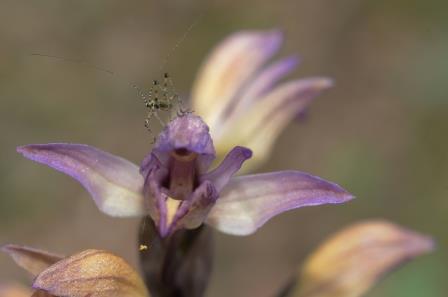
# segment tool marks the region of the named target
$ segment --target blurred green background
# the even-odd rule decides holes
[[[151,140],[143,126],[145,111],[141,101],[127,85],[95,71],[67,63],[30,56],[35,52],[88,60],[115,70],[131,81],[146,85],[159,76],[164,59],[191,24],[201,18],[185,40],[171,56],[167,66],[179,91],[187,97],[198,68],[208,51],[227,34],[243,29],[281,28],[287,33],[283,54],[300,53],[303,63],[294,76],[326,75],[335,78],[336,86],[314,102],[305,121],[292,123],[280,137],[270,161],[258,171],[297,169],[315,174],[339,183],[359,197],[348,205],[305,208],[290,212],[274,219],[253,236],[242,238],[216,234],[216,266],[207,296],[272,296],[298,267],[306,255],[328,235],[355,221],[367,218],[385,218],[434,237],[438,244],[437,251],[401,268],[382,281],[368,296],[399,297],[446,296],[448,289],[447,215],[448,211],[448,2],[440,0],[378,0],[360,1],[302,0],[194,1],[44,0],[38,1],[0,0],[0,177],[0,243],[15,242],[66,254],[89,248],[105,248],[120,254],[136,266],[136,220],[109,218],[99,212],[85,190],[70,178],[24,159],[14,150],[20,144],[68,141],[90,144],[139,163],[151,147]],[[0,280],[4,282],[14,280],[30,281],[6,256],[0,255]]]

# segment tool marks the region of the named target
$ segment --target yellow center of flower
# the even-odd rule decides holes
[[[166,201],[167,213],[167,223],[168,227],[172,222],[179,206],[182,201],[181,200],[177,200],[170,197],[168,197]]]

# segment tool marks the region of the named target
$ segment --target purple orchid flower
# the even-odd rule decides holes
[[[351,200],[353,196],[336,184],[308,174],[296,171],[285,171],[233,177],[245,161],[253,155],[249,149],[242,147],[234,147],[214,170],[208,171],[215,156],[215,151],[208,127],[199,116],[188,114],[176,118],[167,125],[159,136],[152,150],[139,167],[124,159],[87,145],[62,143],[36,144],[19,147],[18,151],[31,160],[47,165],[76,179],[87,189],[102,212],[115,217],[129,217],[150,215],[162,237],[168,236],[180,228],[194,229],[205,222],[223,232],[236,235],[247,235],[254,232],[272,217],[285,211],[305,206],[342,203]]]

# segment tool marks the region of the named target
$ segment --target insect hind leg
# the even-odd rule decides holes
[[[150,121],[154,114],[154,111],[149,111],[145,119],[144,124],[145,128],[147,129],[150,134],[152,134],[152,130],[150,126]]]
[[[164,127],[166,124],[161,118],[158,114],[159,113],[155,112],[153,113],[155,118],[158,120],[162,127]]]
[[[175,100],[178,107],[177,113],[176,111],[177,116],[183,116],[190,113],[194,112],[194,111],[185,107],[184,108],[184,103],[182,99],[178,94],[176,90],[173,82],[171,78],[167,72],[165,73],[164,74],[164,79],[163,88],[165,92],[165,96],[170,103],[174,102]],[[170,91],[171,88],[171,93]]]
[[[151,120],[154,115],[157,118],[159,118],[155,110],[150,110],[148,113],[146,118],[144,122],[144,125],[147,130],[153,137],[151,144],[154,144],[156,141],[156,137],[154,135],[150,125]]]
[[[152,134],[153,131],[152,130],[150,126],[151,119],[154,117],[156,118],[162,127],[164,127],[166,124],[159,115],[155,109],[151,109],[148,113],[146,118],[145,120],[145,124],[144,124],[146,129]]]

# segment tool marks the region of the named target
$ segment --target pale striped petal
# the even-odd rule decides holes
[[[139,167],[132,163],[122,158],[113,155],[90,146],[79,144],[54,143],[52,144],[36,144],[19,147],[17,150],[27,158],[46,165],[64,173],[78,180],[89,192],[92,196],[96,204],[101,211],[109,215],[119,217],[128,217],[144,215],[143,198],[142,190],[143,186],[143,178],[139,172]]]
[[[312,78],[293,81],[281,84],[256,102],[245,115],[232,122],[226,129],[227,132],[222,137],[214,138],[215,144],[219,155],[237,145],[242,145],[251,149],[255,157],[247,162],[245,169],[252,167],[254,163],[258,164],[266,159],[275,141],[281,132],[286,126],[295,116],[306,108],[311,101],[324,90],[332,86],[332,81],[326,78]]]
[[[433,249],[434,244],[431,238],[419,234],[386,221],[379,220],[377,221],[367,221],[353,225],[337,233],[321,245],[306,261],[296,285],[287,296],[292,297],[361,297],[386,274],[406,262]]]
[[[306,206],[343,203],[352,199],[354,197],[338,185],[308,174],[296,171],[284,171],[279,172],[242,176],[233,178],[224,189],[215,205],[210,212],[207,223],[213,226],[219,230],[226,233],[236,235],[248,235],[254,232],[265,223],[274,216],[286,211]]]
[[[223,114],[241,88],[256,72],[278,49],[282,41],[282,34],[277,31],[243,31],[232,35],[219,44],[206,60],[199,72],[192,93],[193,108],[205,121],[210,127],[213,132]]]
[[[234,120],[248,112],[254,103],[261,99],[283,78],[297,66],[299,60],[295,57],[288,57],[276,62],[262,70],[244,89],[238,96],[240,100],[236,100],[232,108],[232,112],[227,116],[225,120],[230,122]]]

